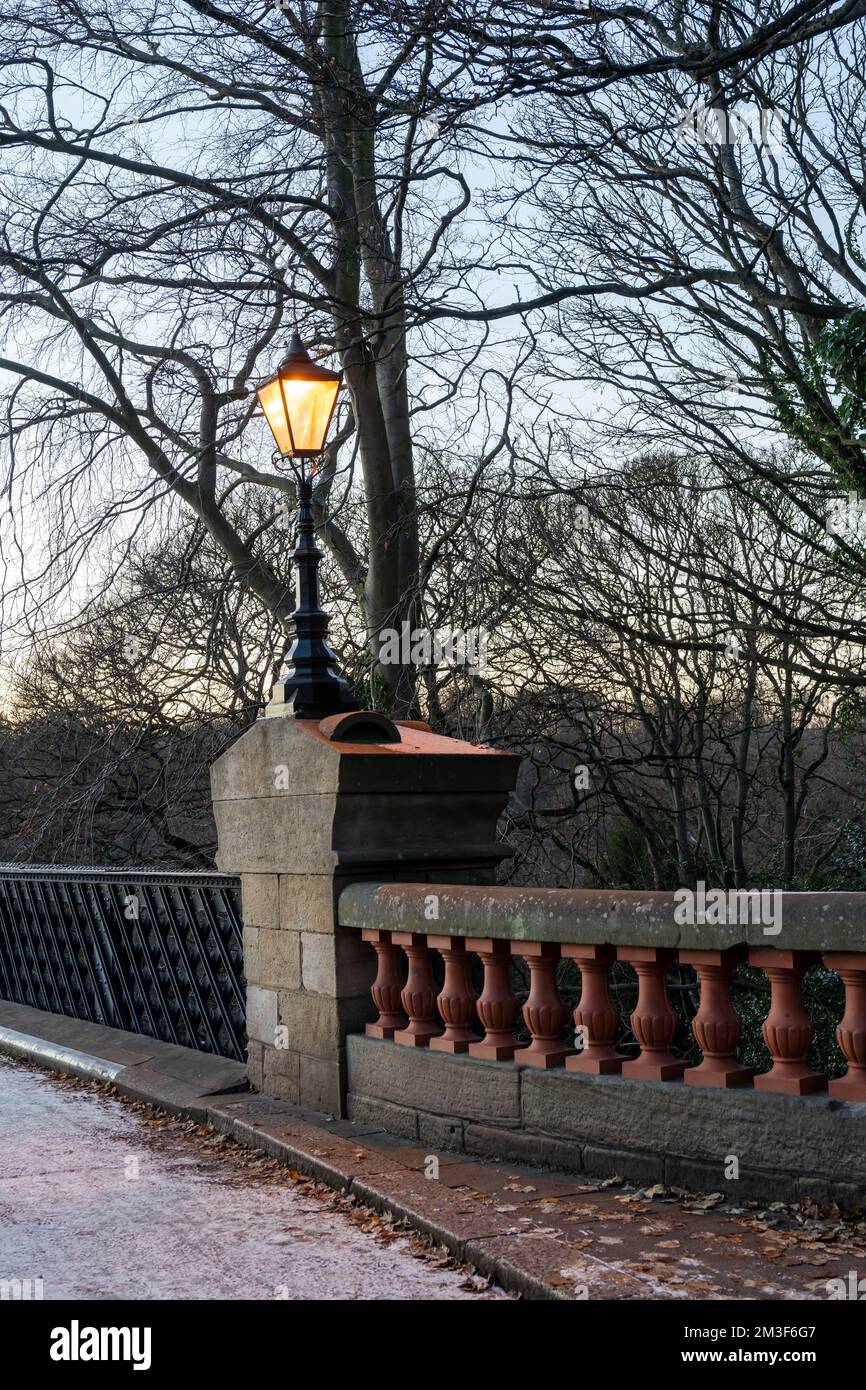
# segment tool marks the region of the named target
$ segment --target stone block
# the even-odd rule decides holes
[[[866,1181],[866,1105],[843,1105],[821,1096],[794,1097],[765,1094],[745,1089],[724,1090],[687,1086],[681,1083],[653,1083],[577,1073],[526,1071],[522,1075],[522,1114],[525,1128],[584,1143],[662,1154],[671,1153],[713,1163],[730,1153],[736,1155],[742,1169],[833,1177],[843,1171],[850,1182]]]
[[[279,1020],[278,1013],[279,997],[276,991],[249,984],[247,990],[247,1027],[248,1037],[272,1046],[275,1042],[277,1025]]]
[[[484,1157],[568,1172],[580,1172],[582,1168],[582,1149],[578,1146],[524,1131],[499,1129],[467,1123],[464,1128],[464,1147],[466,1152]]]
[[[507,803],[507,793],[478,791],[468,783],[453,797],[445,796],[430,783],[426,788],[416,781],[411,789],[368,795],[339,796],[335,809],[331,842],[340,865],[352,865],[369,872],[380,865],[423,863],[457,859],[465,863],[469,845],[486,867],[504,857],[503,850],[495,835],[497,822]]]
[[[374,951],[361,937],[359,933],[349,929],[338,928],[335,936],[319,932],[301,932],[302,987],[308,991],[342,998],[368,994],[376,973],[376,960]]]
[[[813,1201],[821,1205],[827,1205],[835,1203],[844,1214],[856,1214],[866,1211],[866,1185],[859,1185],[837,1180],[803,1177],[798,1180],[798,1198],[802,1201]]]
[[[258,937],[259,929],[244,924],[242,937],[243,947],[243,965],[244,977],[248,984],[259,984],[258,953]]]
[[[276,874],[243,873],[242,878],[242,895],[243,917],[245,927],[275,929],[279,927],[279,880]]]
[[[464,1146],[463,1133],[464,1128],[462,1120],[456,1117],[446,1117],[423,1113],[418,1114],[418,1138],[421,1144],[429,1146],[432,1150],[463,1151]]]
[[[680,1187],[699,1194],[722,1192],[727,1200],[735,1204],[755,1200],[769,1202],[775,1201],[792,1202],[797,1200],[797,1181],[792,1175],[740,1168],[739,1178],[729,1179],[724,1176],[725,1160],[709,1163],[673,1155],[666,1155],[664,1163],[664,1182],[670,1186]]]
[[[260,719],[215,762],[211,769],[212,796],[215,803],[272,797],[276,794],[302,802],[312,794],[336,793],[341,759],[334,748],[310,733],[307,722],[288,718]],[[283,858],[287,859],[292,852],[292,846],[282,846]],[[278,777],[277,769],[286,768],[286,775]]]
[[[155,1055],[147,1063],[153,1071],[183,1083],[191,1088],[199,1095],[205,1095],[228,1092],[241,1088],[247,1071],[243,1063],[206,1052],[173,1044],[157,1043]]]
[[[363,941],[360,933],[352,929],[337,927],[334,939],[336,950],[336,990],[338,997],[368,995],[376,975],[377,965],[376,955],[369,943]]]
[[[459,885],[455,855],[440,896],[439,927],[453,935],[505,938],[535,942],[610,944],[651,949],[678,947],[726,950],[744,943],[772,949],[863,952],[863,909],[859,893],[782,893],[780,933],[758,922],[691,925],[676,922],[677,901],[671,891],[564,890],[528,887],[500,889],[495,896],[457,887],[450,893],[447,884]],[[389,897],[388,891],[371,883],[357,882],[346,887],[340,906],[341,922],[354,927],[391,926],[408,931],[425,929],[423,888]],[[414,880],[414,872],[402,871],[400,880]],[[471,877],[479,884],[480,865]]]
[[[604,1146],[586,1145],[583,1151],[584,1169],[588,1175],[603,1178],[619,1176],[630,1182],[651,1185],[663,1182],[665,1174],[664,1155],[656,1155]]]
[[[414,1110],[377,1099],[355,1094],[350,1092],[347,1097],[347,1107],[349,1118],[359,1124],[370,1124],[379,1125],[390,1133],[415,1140],[418,1136],[418,1116]]]
[[[225,873],[279,874],[289,863],[301,873],[327,874],[336,866],[337,858],[331,846],[334,805],[332,797],[310,796],[301,798],[273,796],[246,800],[216,801],[213,806],[219,843],[218,866]]]
[[[795,892],[781,893],[781,914],[773,926],[781,925],[781,930],[775,934],[767,934],[759,923],[749,924],[745,930],[745,938],[751,946],[779,949],[815,951],[827,950],[863,952],[863,894],[856,892]]]
[[[370,747],[362,751],[356,747],[341,755],[338,787],[341,801],[348,803],[355,795],[373,795],[391,798],[429,792],[438,795],[443,803],[442,814],[448,815],[448,804],[469,794],[500,794],[502,806],[515,785],[520,764],[518,755],[427,732],[423,733],[402,727],[400,746]]]
[[[262,1090],[267,1094],[297,1104],[300,1099],[300,1058],[298,1054],[267,1046],[264,1050],[264,1066]]]
[[[280,922],[282,928],[307,933],[333,933],[335,922],[334,899],[334,878],[328,874],[304,874],[282,873],[280,877]]]
[[[321,1058],[334,1058],[348,1033],[363,1028],[364,1024],[375,1012],[369,997],[341,1000],[328,996],[299,990],[280,992],[279,1023],[286,1028],[285,1045],[290,1050]]]
[[[300,936],[301,948],[301,981],[304,990],[319,994],[336,996],[336,962],[335,939],[332,935],[302,932]]]
[[[520,1118],[520,1071],[510,1063],[488,1064],[464,1057],[430,1052],[423,1048],[412,1048],[355,1034],[346,1039],[349,1087],[351,1091],[429,1113],[482,1121],[496,1120],[516,1127]]]
[[[331,1061],[316,1057],[301,1055],[299,1059],[299,1103],[313,1110],[339,1117],[343,1112],[341,1068],[339,1061]]]
[[[335,1056],[335,1040],[338,1034],[338,1009],[336,999],[323,995],[314,995],[301,990],[281,992],[279,1007],[279,1022],[286,1031],[283,1038],[287,1050],[330,1059]]]
[[[247,1050],[247,1065],[249,1082],[252,1089],[260,1092],[263,1088],[263,1044],[255,1039],[249,1039]]]
[[[299,988],[301,983],[301,962],[300,939],[297,933],[260,928],[258,934],[253,962],[254,975],[244,959],[248,980],[262,986],[278,990],[294,990]]]

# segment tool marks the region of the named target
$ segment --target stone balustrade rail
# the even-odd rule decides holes
[[[797,1096],[827,1092],[836,1100],[866,1102],[866,893],[777,893],[764,907],[754,893],[727,899],[724,912],[738,920],[687,921],[681,898],[670,892],[591,891],[414,883],[366,883],[345,887],[339,899],[339,924],[359,931],[378,957],[378,972],[371,992],[379,1017],[365,1026],[367,1034],[399,1045],[533,1067],[706,1087],[745,1087]],[[802,1002],[803,978],[812,967],[821,963],[842,978],[847,1005],[835,1035],[847,1064],[847,1074],[831,1080],[805,1065],[814,1030]],[[763,969],[770,984],[770,1010],[761,1029],[773,1062],[768,1072],[756,1073],[737,1059],[741,1025],[731,999],[732,977],[740,962]],[[694,967],[700,986],[700,1006],[690,1026],[703,1060],[690,1067],[670,1050],[678,1024],[666,980],[676,963]],[[633,967],[638,979],[638,999],[629,1021],[640,1052],[633,1058],[619,1055],[614,1047],[621,1021],[609,987],[610,970],[617,960]],[[557,966],[562,959],[574,961],[581,975],[581,993],[573,1013],[576,1047],[562,1041],[569,1012],[557,986]],[[523,958],[529,971],[529,995],[521,1007],[514,990],[510,958]],[[476,995],[469,966],[474,955],[483,965],[483,989]],[[435,984],[432,951],[443,957],[444,983]],[[531,1040],[522,1044],[514,1034],[521,1017]]]

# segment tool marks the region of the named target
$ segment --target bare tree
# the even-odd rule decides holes
[[[858,571],[843,571],[792,524],[795,507],[780,489],[763,503],[781,512],[785,525],[767,530],[764,509],[738,490],[708,489],[706,470],[667,458],[647,458],[586,492],[590,507],[563,496],[497,495],[489,485],[478,507],[492,517],[480,558],[489,612],[497,614],[485,680],[494,702],[493,737],[527,755],[509,831],[521,848],[514,871],[524,880],[623,885],[624,852],[634,856],[625,885],[669,887],[703,878],[730,887],[800,883],[832,875],[860,822],[864,789],[855,751],[862,744],[866,643],[841,637],[863,609],[863,579]],[[828,637],[805,636],[814,625],[827,629]],[[787,629],[767,612],[788,612]]]
[[[523,250],[516,261],[494,227],[480,230],[473,205],[484,202],[502,153],[504,128],[536,99],[544,105],[536,152],[560,103],[591,110],[598,92],[626,102],[638,82],[720,84],[850,29],[863,12],[861,3],[781,5],[759,23],[726,4],[576,10],[567,4],[350,4],[345,0],[255,6],[98,0],[26,0],[0,38],[5,81],[0,121],[8,218],[0,252],[7,351],[0,365],[13,379],[7,402],[7,489],[31,488],[46,502],[46,561],[20,566],[12,613],[66,589],[82,555],[111,524],[124,538],[174,499],[201,519],[243,582],[284,624],[291,610],[290,588],[228,515],[224,500],[240,485],[291,497],[292,481],[260,467],[262,432],[249,430],[253,379],[268,372],[291,320],[344,365],[351,399],[316,491],[321,531],[363,613],[373,648],[383,627],[416,616],[423,582],[417,518],[414,444],[424,411],[455,398],[495,322],[608,296],[625,302],[656,295],[713,297],[731,285],[748,294],[761,278],[747,268],[770,223],[742,213],[745,244],[735,267],[626,254],[588,280]],[[788,275],[769,239],[768,259],[782,285],[757,295],[764,313],[792,313],[812,325],[839,314],[805,277]],[[341,520],[358,461],[368,523],[360,544],[353,544]],[[412,706],[414,679],[405,667],[382,666],[378,675],[398,710]],[[6,549],[34,551],[37,537],[19,527]],[[606,176],[604,147],[585,162],[595,178]],[[496,359],[509,377],[515,358],[500,341]],[[508,294],[490,294],[490,277],[509,282]],[[479,362],[475,389],[487,388]]]
[[[466,181],[420,126],[433,76],[428,38],[422,29],[400,40],[377,28],[374,13],[356,20],[346,0],[295,10],[224,11],[207,4],[107,7],[85,3],[29,4],[2,38],[5,89],[0,131],[9,214],[0,254],[7,351],[0,364],[14,378],[7,404],[8,489],[43,463],[40,488],[53,512],[45,567],[22,571],[21,584],[48,579],[47,592],[64,590],[77,561],[110,521],[128,534],[148,511],[166,517],[165,499],[175,498],[199,518],[242,580],[281,622],[292,611],[291,588],[261,555],[258,534],[239,531],[224,503],[240,485],[269,488],[276,502],[293,494],[292,481],[259,466],[263,435],[249,430],[253,380],[272,367],[288,320],[340,357],[352,397],[316,487],[322,533],[362,609],[371,636],[415,610],[419,564],[412,431],[408,368],[406,298],[426,291],[443,272],[459,283],[464,270],[449,248],[448,228],[470,200]],[[425,366],[425,392],[453,394],[472,343],[444,345],[433,330],[415,349]],[[340,522],[358,458],[369,530],[359,551]],[[412,682],[401,668],[381,668],[397,708],[412,704]],[[33,548],[34,535],[19,531],[7,550]]]
[[[866,490],[866,379],[862,366],[866,301],[863,188],[866,169],[863,124],[866,35],[860,6],[832,10],[833,25],[807,23],[808,36],[774,51],[747,51],[711,72],[647,69],[628,86],[611,84],[591,99],[578,90],[539,95],[523,106],[510,161],[514,186],[500,199],[499,216],[515,259],[533,257],[553,287],[570,284],[576,260],[597,290],[614,276],[634,285],[632,303],[622,292],[563,302],[556,327],[560,341],[545,352],[545,374],[602,392],[584,431],[599,449],[635,454],[648,447],[690,449],[760,499],[765,479],[784,489],[808,522],[821,521],[838,490]],[[738,42],[748,43],[749,20],[731,5],[698,5],[682,21],[699,52],[733,53]],[[815,534],[814,544],[842,551],[847,562],[863,566],[863,542]],[[796,471],[777,466],[775,448],[792,439],[802,446]],[[511,210],[529,202],[536,214],[511,221]]]

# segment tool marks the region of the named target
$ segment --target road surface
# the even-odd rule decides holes
[[[441,1300],[502,1298],[500,1291],[467,1288],[467,1274],[417,1257],[409,1238],[392,1236],[387,1227],[349,1210],[346,1199],[317,1195],[273,1160],[254,1157],[187,1121],[161,1121],[112,1097],[0,1058],[0,1280],[41,1280],[44,1299],[104,1300],[109,1299],[360,1299]]]

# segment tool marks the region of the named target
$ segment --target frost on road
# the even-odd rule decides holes
[[[147,1109],[137,1113],[117,1099],[0,1059],[0,1279],[43,1279],[45,1299],[460,1299],[504,1297],[495,1291],[473,1291],[466,1273],[415,1257],[410,1240],[379,1226],[380,1236],[361,1229],[344,1199],[317,1196],[273,1160],[257,1158],[187,1123],[157,1120]]]

